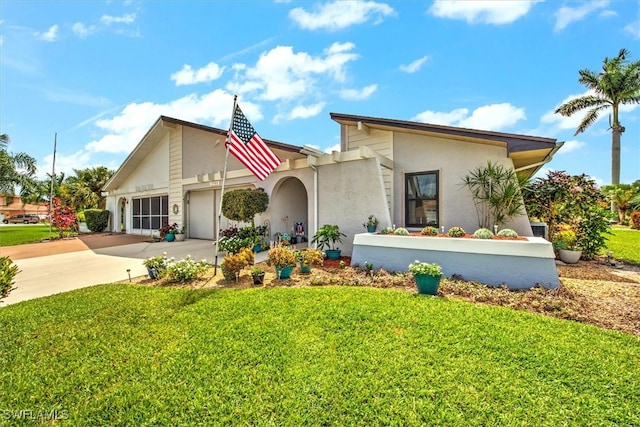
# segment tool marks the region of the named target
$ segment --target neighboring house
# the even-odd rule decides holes
[[[49,207],[48,204],[36,204],[22,203],[20,196],[12,196],[0,195],[0,214],[4,216],[2,219],[21,214],[33,214],[43,216],[47,216]]]
[[[268,211],[256,217],[256,225],[268,223],[271,239],[277,233],[292,233],[295,222],[302,222],[308,239],[322,224],[338,224],[347,237],[340,246],[344,254],[351,254],[353,234],[366,231],[362,225],[370,214],[380,219],[380,227],[396,225],[418,230],[426,225],[450,227],[460,226],[471,232],[478,228],[476,212],[470,193],[462,184],[462,178],[474,169],[491,161],[531,177],[563,145],[554,139],[426,124],[406,121],[332,113],[331,118],[340,124],[341,151],[327,154],[307,146],[302,147],[264,140],[284,162],[261,183],[230,154],[224,192],[238,188],[263,188],[271,196]],[[227,131],[167,117],[161,115],[106,185],[107,207],[112,213],[112,230],[149,236],[165,221],[185,225],[189,238],[214,239],[217,226],[225,153],[224,143]],[[526,213],[506,225],[522,235],[533,235]],[[233,223],[222,217],[221,229],[229,227]]]

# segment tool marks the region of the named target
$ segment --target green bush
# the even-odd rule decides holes
[[[435,227],[431,226],[427,226],[422,229],[421,232],[422,235],[431,236],[437,236],[438,234],[438,229]]]
[[[107,228],[109,219],[109,211],[100,209],[86,209],[84,212],[88,229],[93,232],[102,232]]]
[[[409,233],[407,229],[403,227],[399,227],[394,230],[394,234],[397,235],[401,236],[405,236],[409,235]]]
[[[19,268],[15,265],[11,259],[7,257],[0,257],[0,300],[1,300],[7,297],[13,288],[15,276],[20,272]]]
[[[456,226],[452,227],[448,230],[448,235],[451,237],[464,237],[466,233],[464,229],[460,227]]]
[[[165,276],[169,281],[183,283],[192,281],[197,279],[203,277],[209,267],[205,260],[197,262],[192,259],[188,254],[185,258],[174,262],[170,262],[167,266]]]
[[[515,231],[511,229],[506,228],[501,230],[497,233],[498,236],[505,237],[510,237],[515,238],[519,237],[518,233]]]
[[[492,239],[494,235],[492,231],[486,228],[480,228],[474,232],[473,236],[478,239]]]

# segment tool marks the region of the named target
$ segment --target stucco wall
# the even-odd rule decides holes
[[[377,159],[372,158],[318,167],[319,190],[318,198],[319,210],[318,226],[320,227],[325,224],[336,224],[340,226],[340,230],[347,235],[342,244],[338,245],[345,255],[351,254],[353,246],[353,236],[358,233],[362,233],[365,229],[362,224],[366,221],[369,215],[375,215],[380,221],[379,227],[389,226],[391,222],[387,206],[383,181]]]
[[[470,191],[463,184],[463,178],[476,168],[486,166],[487,161],[513,169],[513,163],[507,156],[506,147],[433,137],[428,137],[396,132],[394,140],[394,180],[395,184],[393,220],[396,226],[404,225],[405,217],[405,174],[426,171],[439,171],[439,224],[447,229],[453,226],[459,226],[471,233],[479,228],[476,211]],[[526,215],[506,225],[525,237],[532,234]]]

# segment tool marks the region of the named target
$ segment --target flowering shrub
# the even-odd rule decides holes
[[[161,238],[165,236],[167,234],[176,234],[180,228],[177,223],[170,224],[166,221],[160,229],[159,228],[160,236]]]
[[[237,253],[225,256],[222,262],[221,266],[224,277],[228,280],[236,280],[241,270],[245,267],[254,264],[254,254],[252,250],[248,248],[242,248]]]
[[[438,234],[438,229],[435,227],[431,226],[427,226],[422,229],[421,232],[422,235],[431,236],[437,236]]]
[[[203,276],[209,267],[205,259],[197,262],[192,259],[190,255],[187,255],[184,259],[177,261],[168,263],[165,274],[167,279],[172,282],[176,282],[185,283],[199,278]]]
[[[451,237],[463,237],[466,233],[464,229],[460,227],[456,226],[452,227],[448,230],[448,235]]]
[[[296,260],[296,254],[291,247],[280,244],[268,250],[267,260],[267,264],[276,268],[280,269],[291,266],[295,266]]]
[[[14,280],[16,275],[20,272],[19,268],[15,265],[11,259],[7,257],[0,257],[0,300],[7,297],[13,288]]]
[[[163,276],[166,270],[169,261],[167,258],[165,251],[162,256],[157,256],[151,257],[143,261],[143,265],[154,273],[155,277],[159,278]]]
[[[486,228],[480,228],[474,232],[473,237],[479,239],[492,239],[494,235],[492,231]]]
[[[417,275],[423,275],[438,276],[442,275],[442,270],[440,266],[436,263],[429,263],[423,262],[416,260],[411,264],[409,265],[408,269],[412,274]]]
[[[501,229],[497,234],[498,236],[505,237],[510,237],[515,238],[519,237],[517,232],[511,229]]]
[[[407,229],[403,227],[399,227],[394,230],[394,234],[396,235],[405,236],[409,235],[409,233]]]
[[[296,254],[297,258],[301,265],[305,266],[318,265],[322,265],[324,261],[323,255],[322,251],[318,249],[309,248],[297,252]]]
[[[58,229],[61,238],[70,236],[72,232],[76,231],[77,223],[77,219],[76,215],[70,207],[61,204],[60,198],[55,198],[54,200],[51,221],[52,225]]]

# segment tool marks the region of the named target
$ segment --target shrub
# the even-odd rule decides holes
[[[269,196],[261,187],[254,189],[242,189],[232,190],[224,194],[222,202],[222,212],[225,217],[235,221],[251,222],[253,226],[255,215],[266,211],[269,203]]]
[[[506,228],[501,230],[497,233],[498,236],[505,237],[510,237],[515,238],[519,237],[518,233],[515,231],[511,229]]]
[[[188,254],[184,259],[169,263],[166,269],[166,277],[169,281],[182,283],[189,282],[204,276],[207,269],[209,267],[205,260],[197,262],[192,259]]]
[[[460,227],[456,226],[452,227],[448,230],[448,235],[451,237],[463,237],[466,233],[464,229]]]
[[[440,266],[436,263],[429,263],[423,262],[416,260],[411,264],[409,265],[408,269],[412,274],[417,275],[423,275],[438,276],[442,275],[442,270]]]
[[[420,233],[423,235],[430,236],[434,236],[438,235],[438,229],[435,227],[431,226],[427,226],[422,229]]]
[[[221,264],[221,269],[226,280],[236,280],[241,270],[245,267],[254,264],[254,254],[252,250],[246,247],[241,249],[236,253],[225,256]]]
[[[154,275],[159,278],[164,276],[169,261],[167,258],[165,251],[162,256],[157,256],[151,257],[143,261],[143,265],[148,269],[153,271]]]
[[[391,227],[386,227],[382,229],[380,233],[383,234],[393,234],[394,232],[393,228]]]
[[[483,239],[492,239],[494,235],[492,231],[486,228],[481,228],[477,230],[473,233],[474,238]]]
[[[108,210],[98,209],[85,209],[84,214],[86,221],[87,227],[90,231],[95,232],[103,232],[107,228],[109,219],[110,212]]]
[[[636,229],[640,229],[640,211],[636,211],[632,212],[630,217],[631,221],[631,228]]]
[[[318,249],[308,248],[297,252],[296,256],[300,264],[305,266],[318,265],[322,265],[324,261],[323,255],[322,251]]]
[[[394,230],[394,234],[397,235],[401,236],[405,236],[409,235],[409,233],[407,229],[403,227],[399,227]]]
[[[564,249],[573,250],[577,250],[576,241],[576,234],[572,229],[565,228],[555,234],[553,242],[555,249],[559,250]]]
[[[13,262],[10,258],[6,257],[0,257],[0,300],[6,298],[13,289],[14,281],[15,277],[20,271],[18,267]]]
[[[53,211],[51,217],[51,225],[57,228],[61,238],[70,236],[72,232],[76,231],[77,221],[76,215],[70,207],[61,204],[60,198],[55,198],[53,204]]]
[[[291,266],[295,266],[296,260],[296,254],[291,247],[279,244],[268,251],[267,258],[267,264],[276,268],[280,269]]]

